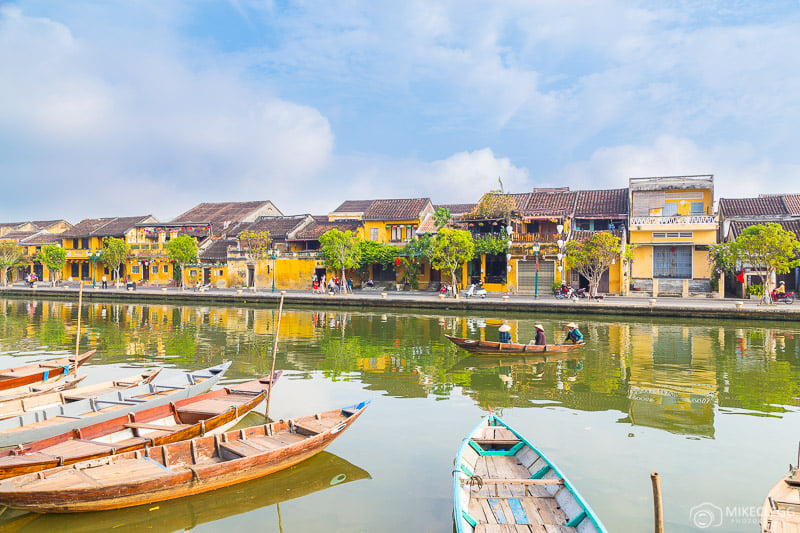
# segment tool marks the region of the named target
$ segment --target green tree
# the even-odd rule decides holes
[[[197,260],[197,244],[195,239],[188,235],[182,235],[172,239],[166,243],[165,247],[167,254],[170,259],[178,264],[181,270],[181,287],[183,291],[185,283],[185,268],[186,264],[196,262]]]
[[[55,245],[43,245],[37,256],[38,260],[48,268],[48,276],[53,286],[61,276],[66,260],[66,251],[60,247]]]
[[[440,229],[449,225],[452,219],[451,211],[447,208],[441,207],[437,209],[434,215],[434,221],[437,231]]]
[[[357,268],[361,262],[361,249],[358,235],[351,231],[347,231],[343,232],[337,229],[331,229],[320,237],[321,251],[327,267],[333,270],[341,270],[343,287],[347,287],[346,273],[346,269]]]
[[[781,225],[774,223],[766,223],[746,227],[736,240],[733,246],[736,257],[743,263],[755,268],[764,288],[762,301],[771,303],[772,279],[775,274],[785,274],[800,263],[798,256],[800,252],[800,243],[794,233],[783,229]]]
[[[406,243],[400,251],[399,258],[399,264],[396,263],[395,270],[401,265],[403,270],[401,279],[403,283],[407,283],[412,289],[418,289],[419,277],[423,261],[429,258],[432,241],[431,235],[426,233]]]
[[[734,273],[737,268],[737,254],[732,243],[724,242],[709,246],[709,259],[713,269],[711,276],[711,290],[717,290],[719,286],[719,279],[726,274]]]
[[[103,239],[103,243],[104,247],[101,256],[101,262],[108,268],[114,272],[115,287],[119,285],[119,269],[122,263],[127,259],[130,252],[130,248],[125,239],[108,236]]]
[[[442,228],[437,233],[432,243],[430,251],[430,259],[432,267],[438,270],[446,270],[450,272],[454,296],[457,292],[457,284],[456,273],[461,266],[473,257],[474,243],[471,234],[467,231],[449,228]]]
[[[566,246],[566,261],[568,268],[575,269],[588,279],[590,284],[590,296],[595,297],[602,276],[615,261],[619,260],[622,255],[621,251],[620,238],[612,233],[603,231],[594,233],[586,242],[569,241]]]
[[[261,231],[245,230],[238,235],[240,245],[244,250],[248,263],[255,265],[258,261],[268,259],[273,239],[268,231]],[[254,274],[253,279],[253,287],[256,288],[256,277]],[[273,271],[272,276],[276,275]]]
[[[23,247],[13,242],[2,242],[0,245],[0,281],[2,281],[3,285],[7,285],[7,280],[8,270],[20,266],[27,264],[28,262],[25,256]]]

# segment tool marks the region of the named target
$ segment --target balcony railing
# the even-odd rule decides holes
[[[691,215],[689,216],[658,216],[636,217],[631,217],[630,221],[631,225],[681,225],[704,224],[716,224],[716,216],[712,215]]]
[[[511,236],[513,242],[531,243],[536,242],[542,243],[547,242],[555,242],[559,239],[559,235],[556,233],[515,233]]]

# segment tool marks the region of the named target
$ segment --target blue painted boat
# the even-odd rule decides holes
[[[454,516],[457,533],[487,533],[496,531],[522,533],[608,533],[599,518],[553,462],[544,454],[497,416],[488,414],[462,442],[455,461],[454,478]]]

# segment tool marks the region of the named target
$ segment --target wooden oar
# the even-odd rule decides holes
[[[273,379],[275,368],[276,357],[279,334],[280,325],[282,312],[282,308],[284,300],[285,291],[281,291],[281,295],[277,322],[274,334],[274,342],[272,356],[272,362],[270,376],[270,384],[268,390],[264,416],[268,421],[268,415],[270,403],[271,392],[274,384]]]
[[[78,310],[77,323],[76,346],[75,352],[74,373],[75,377],[77,377],[78,361],[79,350],[80,336],[81,316],[82,300],[82,289],[83,285],[82,280],[79,284],[79,295]]]

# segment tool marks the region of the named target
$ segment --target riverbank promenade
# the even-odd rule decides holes
[[[540,294],[538,299],[531,295],[512,295],[489,293],[486,298],[458,296],[442,298],[434,291],[406,291],[371,289],[356,290],[351,294],[314,293],[310,290],[272,291],[270,287],[265,288],[182,290],[177,287],[147,287],[137,286],[135,290],[110,286],[106,289],[84,285],[83,298],[88,302],[154,302],[174,304],[274,306],[283,291],[286,305],[324,307],[355,307],[393,309],[407,311],[414,309],[486,312],[495,315],[499,313],[551,313],[575,316],[588,315],[611,315],[644,317],[715,318],[739,320],[761,320],[800,321],[800,303],[764,305],[752,300],[693,297],[685,298],[667,297],[651,298],[645,295],[629,297],[608,296],[598,301],[584,299],[558,300],[551,294]],[[77,283],[64,283],[54,288],[42,283],[33,288],[18,284],[0,288],[0,297],[77,300],[79,289]]]

